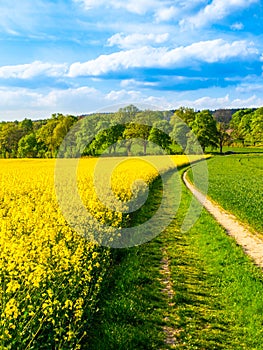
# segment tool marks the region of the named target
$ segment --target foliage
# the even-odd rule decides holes
[[[198,113],[197,114],[194,120],[190,125],[191,128],[204,151],[206,147],[211,146],[215,148],[219,147],[218,146],[218,142],[219,136],[215,121],[212,115],[208,110],[205,110]]]
[[[182,153],[194,150],[193,143],[193,134],[189,133],[189,127],[196,136],[204,150],[208,147],[219,148],[221,153],[223,146],[240,142],[244,145],[259,145],[263,143],[263,108],[236,110],[231,119],[232,110],[218,110],[213,114],[207,110],[196,112],[192,108],[181,107],[173,113],[168,111],[139,110],[135,105],[130,105],[112,113],[97,113],[81,117],[76,117],[71,115],[53,114],[50,119],[39,121],[33,121],[27,118],[20,122],[0,122],[0,157],[4,158],[27,157],[49,158],[56,157],[59,147],[70,129],[79,119],[84,118],[76,134],[75,142],[83,150],[83,155],[95,156],[104,153],[116,155],[133,154],[139,153],[143,155],[160,153],[160,148],[149,145],[149,141],[169,153],[176,151]]]

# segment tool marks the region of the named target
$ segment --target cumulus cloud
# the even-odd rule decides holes
[[[239,98],[230,98],[229,93],[224,96],[220,97],[204,96],[191,100],[181,100],[176,102],[173,106],[173,108],[177,108],[181,106],[185,106],[193,108],[196,110],[210,109],[211,110],[222,108],[246,108],[248,107],[255,108],[259,107],[263,105],[263,99],[255,95],[250,96],[243,99]]]
[[[79,3],[81,5],[87,10],[89,10],[93,8],[101,6],[108,3],[106,2],[108,1],[102,0],[74,0],[75,3]]]
[[[185,27],[198,28],[203,27],[209,24],[217,22],[236,11],[241,10],[247,8],[253,4],[258,2],[260,0],[213,0],[212,2],[202,9],[195,15],[189,17],[180,21],[181,27]]]
[[[231,29],[234,30],[238,31],[244,29],[244,24],[240,22],[237,22],[231,25]]]
[[[53,108],[57,106],[63,106],[63,109],[68,108],[72,108],[72,106],[80,106],[84,103],[88,106],[89,101],[95,98],[99,98],[102,94],[94,88],[85,86],[83,87],[75,88],[71,88],[63,90],[56,89],[51,91],[47,94],[43,94],[36,100],[35,105],[41,107],[46,105],[49,106],[53,106]]]
[[[246,83],[245,82],[236,87],[236,91],[243,94],[246,93],[256,92],[261,93],[263,90],[263,84],[261,83],[252,83],[254,82]],[[255,80],[253,81],[256,81],[256,77]]]
[[[54,64],[37,61],[28,64],[4,66],[0,67],[0,78],[7,79],[13,78],[18,79],[30,79],[40,75],[44,75],[50,77],[56,77],[63,76],[66,72],[68,68],[66,64]]]
[[[194,0],[190,3],[186,4],[179,0],[125,0],[127,1],[119,0],[73,0],[77,3],[84,7],[87,11],[100,7],[105,7],[115,9],[121,9],[126,11],[132,13],[139,15],[144,15],[147,13],[152,13],[154,16],[157,22],[169,21],[173,19],[179,15],[182,10],[190,9],[201,1],[202,4],[202,0]]]
[[[51,113],[57,112],[77,114],[85,113],[87,111],[96,110],[98,104],[100,104],[104,98],[104,95],[97,90],[91,87],[70,88],[65,90],[53,89],[49,91],[33,90],[26,88],[8,88],[0,87],[0,117],[5,120],[8,118],[12,119],[29,117],[32,118],[46,118]]]
[[[126,35],[122,33],[117,33],[108,39],[108,45],[111,46],[115,46],[115,45],[125,49],[130,48],[141,46],[144,46],[148,44],[159,44],[163,43],[167,41],[169,37],[169,33],[157,34],[152,34],[154,33],[146,34],[136,33],[124,36]]]
[[[142,97],[140,92],[135,90],[126,90],[122,89],[124,90],[114,90],[105,95],[106,100],[109,100],[115,102],[119,102],[128,101],[126,102],[133,101],[137,101]]]
[[[240,41],[228,42],[222,39],[215,39],[217,40],[202,41],[186,46],[181,46],[171,50],[164,47],[155,48],[146,46],[136,49],[116,52],[108,55],[102,55],[95,59],[82,63],[78,62],[71,65],[69,69],[69,77],[86,76],[95,76],[104,75],[113,72],[135,68],[163,68],[188,67],[197,62],[213,63],[227,60],[235,58],[241,59],[250,56],[257,56],[258,52],[253,43],[244,40]]]
[[[218,106],[222,107],[224,106],[228,106],[230,102],[229,97],[229,95],[227,95],[223,97],[215,97],[217,98],[206,96],[202,97],[193,101],[193,107],[197,109],[203,109],[204,107],[208,109],[212,109],[216,108],[213,106]]]
[[[160,1],[156,0],[125,0],[127,1],[119,0],[73,0],[77,3],[80,3],[87,10],[89,10],[93,8],[102,6],[115,8],[116,9],[124,9],[129,12],[134,13],[141,15],[147,13],[145,12],[151,11],[155,8],[159,6],[160,6]]]
[[[91,87],[81,87],[79,88],[71,88],[63,90],[55,89],[48,92],[39,91],[35,91],[30,89],[24,88],[0,88],[0,108],[4,107],[5,108],[13,105],[19,108],[27,106],[36,107],[55,107],[62,104],[69,105],[77,99],[84,100],[96,96],[101,96],[99,92],[95,89]]]
[[[135,79],[124,79],[126,80],[122,80],[120,84],[122,88],[123,87],[128,87],[132,86],[135,87],[142,87],[142,86],[147,88],[148,87],[154,87],[158,85],[158,83],[145,81],[139,81]]]
[[[104,93],[102,93],[91,87],[84,86],[79,88],[74,88],[63,90],[54,89],[46,92],[40,90],[36,91],[23,88],[0,88],[0,114],[2,119],[7,120],[22,119],[26,117],[34,119],[45,118],[49,117],[54,112],[77,115],[94,112],[98,111],[98,106],[106,111],[119,109],[114,107],[121,105],[136,104],[147,108],[156,106],[156,109],[162,110],[175,109],[184,106],[194,108],[197,110],[205,109],[228,108],[258,107],[263,105],[263,100],[255,94],[253,95],[246,95],[243,99],[234,97],[230,98],[229,94],[213,97],[210,93],[203,91],[193,98],[185,99],[185,94],[175,93],[165,96],[148,95],[137,90],[126,89],[114,90]]]
[[[169,7],[165,7],[157,9],[155,14],[155,18],[157,22],[160,22],[169,21],[176,18],[178,16],[179,12],[178,8],[173,7],[175,6],[171,6]]]
[[[176,68],[191,67],[197,63],[216,63],[238,58],[238,60],[252,57],[260,59],[258,50],[252,42],[248,42],[244,40],[229,42],[222,39],[203,41],[197,42],[187,46],[181,46],[174,48],[145,46],[116,52],[108,55],[102,55],[94,59],[83,63],[75,62],[69,66],[66,64],[55,64],[37,61],[27,64],[0,67],[0,78],[5,79],[18,79],[29,80],[38,77],[67,78],[73,78],[81,76],[86,76],[97,77],[120,71],[139,68],[160,68],[169,69]],[[165,40],[167,35],[157,35],[138,34],[126,37],[118,36],[111,37],[111,43],[119,41],[119,45],[132,45],[132,42],[138,37],[142,40],[154,40],[155,42]]]
[[[32,103],[35,103],[41,96],[41,94],[32,90],[23,88],[16,89],[4,88],[0,88],[0,109],[5,109],[9,108],[14,109],[20,108],[22,109],[28,106],[32,106]]]

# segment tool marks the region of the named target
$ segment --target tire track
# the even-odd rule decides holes
[[[209,199],[192,184],[187,180],[187,170],[183,175],[183,181],[186,186],[203,206],[216,220],[226,231],[228,234],[236,240],[237,244],[241,246],[246,254],[254,261],[257,266],[263,268],[263,240],[253,233],[242,224],[238,220],[235,216],[227,212],[221,207],[217,204],[214,203]]]

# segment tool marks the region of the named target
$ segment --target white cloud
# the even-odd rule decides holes
[[[106,100],[114,101],[114,104],[117,100],[118,102],[127,101],[137,101],[142,98],[141,94],[139,91],[131,90],[130,91],[124,90],[114,90],[110,92],[105,96]]]
[[[244,29],[244,24],[240,22],[235,22],[237,23],[232,24],[230,28],[233,30],[239,31],[240,30]]]
[[[22,109],[28,106],[32,106],[33,101],[34,101],[38,100],[40,96],[42,95],[29,89],[19,88],[21,89],[0,88],[0,109],[9,109],[7,108],[17,109],[21,108]]]
[[[84,102],[87,106],[90,99],[98,98],[102,95],[99,91],[91,87],[84,86],[79,88],[71,88],[64,90],[51,90],[48,94],[40,96],[35,103],[35,105],[40,107],[45,106],[53,106],[53,108],[57,106],[63,106],[63,109],[68,108],[72,108],[72,106],[78,106]]]
[[[68,75],[71,77],[84,76],[97,76],[113,72],[134,68],[162,68],[185,67],[189,66],[197,62],[213,63],[230,59],[235,58],[241,59],[248,56],[257,56],[258,52],[253,43],[245,41],[235,41],[230,43],[222,39],[215,39],[217,40],[202,41],[186,46],[181,46],[171,50],[164,47],[159,48],[147,47],[147,46],[136,49],[116,52],[108,55],[102,55],[95,59],[82,63],[79,62],[71,64]]]
[[[168,33],[158,34],[152,34],[154,33],[146,34],[136,33],[125,36],[123,33],[117,33],[108,39],[108,45],[111,46],[117,45],[121,48],[131,48],[140,46],[144,46],[148,44],[159,44],[163,43],[168,40],[169,36],[169,34]]]
[[[122,80],[120,84],[122,88],[123,87],[131,87],[129,86],[138,87],[143,87],[141,86],[148,87],[153,87],[158,85],[158,84],[154,82],[150,82],[138,81],[134,79],[124,79],[126,80]]]
[[[9,79],[9,78],[28,79],[41,75],[52,77],[57,77],[62,76],[66,73],[67,69],[67,64],[54,64],[37,61],[34,62],[27,64],[8,66],[4,66],[0,67],[0,78]]]
[[[75,3],[79,3],[87,10],[89,10],[96,7],[103,6],[105,4],[107,4],[107,1],[103,0],[74,0]]]
[[[156,10],[155,17],[156,21],[158,22],[169,21],[173,19],[177,18],[178,14],[179,14],[179,10],[173,6],[169,7],[167,7],[161,8]]]
[[[203,27],[209,24],[217,22],[221,20],[225,17],[233,13],[233,12],[247,8],[251,5],[258,2],[260,0],[214,0],[195,15],[182,20],[180,22],[181,27],[185,27],[198,28]]]
[[[255,48],[254,43],[243,40],[231,42],[231,43],[226,41],[222,39],[216,39],[214,40],[197,42],[185,47],[181,47],[170,51],[167,55],[168,60],[172,62],[179,56],[184,61],[188,59],[195,60],[195,59],[209,63],[213,63],[226,60],[228,59],[237,58],[241,59],[248,56],[258,55],[258,50]]]
[[[160,49],[156,49],[145,47],[137,49],[133,49],[125,51],[116,52],[109,55],[102,55],[95,59],[82,63],[77,62],[71,65],[69,71],[69,76],[72,77],[82,76],[89,75],[93,76],[105,74],[112,71],[117,71],[121,69],[125,69],[137,67],[141,67],[149,64],[149,60],[153,63],[154,60],[158,59]],[[146,57],[147,61],[145,63],[144,61]],[[149,56],[152,55],[152,57]]]
[[[59,112],[67,114],[80,114],[97,110],[97,106],[102,104],[104,100],[104,95],[94,88],[88,87],[73,88],[64,90],[54,89],[47,92],[40,90],[34,90],[23,88],[8,88],[0,87],[0,120],[8,120],[21,119],[28,117],[33,119],[46,118],[51,114],[55,112]]]
[[[145,14],[146,12],[151,11],[155,8],[159,6],[160,6],[160,1],[156,0],[125,0],[127,1],[119,0],[73,0],[77,3],[80,3],[87,10],[89,10],[93,8],[102,6],[107,7],[112,7],[116,9],[124,9],[129,12],[134,13],[141,15]]]
[[[229,95],[226,95],[226,96],[218,98],[214,98],[206,96],[200,98],[193,101],[193,107],[197,109],[201,109],[205,108],[210,109],[214,109],[215,107],[213,106],[220,106],[220,107],[224,106],[228,106],[230,102],[229,99]]]
[[[237,92],[240,93],[247,93],[256,92],[261,93],[263,90],[263,84],[261,83],[255,83],[249,82],[251,83],[244,83],[239,85],[236,89]]]
[[[212,63],[224,61],[235,58],[242,60],[242,58],[259,56],[259,52],[252,42],[248,42],[244,40],[231,42],[228,42],[222,39],[203,41],[197,42],[187,46],[182,46],[172,49],[165,47],[157,47],[145,46],[128,50],[119,51],[108,55],[102,55],[92,60],[83,63],[75,62],[69,66],[66,64],[55,64],[37,61],[27,64],[0,67],[0,78],[5,79],[30,79],[43,76],[55,78],[64,77],[74,78],[80,76],[89,76],[98,77],[102,75],[114,72],[136,68],[169,68],[194,66],[200,62],[208,63]],[[161,41],[166,39],[167,35],[141,35],[137,34],[126,37],[112,37],[111,42],[117,42],[124,45],[131,45],[137,36],[142,40],[150,40]],[[126,42],[123,44],[122,39]]]
[[[263,105],[263,99],[255,95],[250,96],[243,99],[239,98],[230,98],[229,94],[224,95],[226,96],[219,97],[205,96],[191,100],[184,100],[182,99],[177,101],[173,106],[174,109],[183,106],[194,108],[196,110],[210,109],[211,110],[222,108],[249,108],[247,107],[255,108],[259,107]]]
[[[231,108],[236,108],[247,107],[254,108],[261,107],[263,104],[263,99],[255,95],[252,96],[244,99],[238,98],[237,98],[231,101],[231,105],[230,103]]]
[[[159,95],[149,95],[144,92],[128,89],[114,90],[104,93],[102,93],[92,87],[84,87],[62,90],[54,89],[48,92],[40,90],[34,91],[23,88],[0,88],[0,120],[7,120],[24,119],[25,117],[34,119],[47,118],[53,113],[59,112],[67,114],[79,115],[98,111],[98,105],[101,111],[117,110],[120,105],[124,106],[131,103],[137,105],[141,108],[150,108],[167,110],[179,108],[181,106],[191,107],[197,110],[207,109],[226,108],[259,107],[263,105],[263,99],[257,95],[246,94],[243,99],[235,96],[231,98],[227,90],[218,91],[216,92],[203,90],[195,93],[194,97],[185,98],[185,93],[171,93]],[[219,96],[225,93],[223,96]]]

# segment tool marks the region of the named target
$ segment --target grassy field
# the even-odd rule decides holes
[[[240,155],[218,156],[208,160],[209,178],[209,188],[208,193],[211,198],[222,205],[223,208],[237,216],[240,220],[246,223],[259,232],[263,233],[263,224],[262,220],[263,214],[263,199],[262,195],[263,189],[263,155],[259,154],[238,154]],[[198,163],[195,167],[198,173]],[[200,185],[203,182],[199,181]]]
[[[249,146],[251,147],[245,146],[224,146],[223,149],[223,153],[229,152],[240,153],[263,153],[263,147],[261,146],[253,147],[255,146]],[[208,147],[206,151],[208,153],[219,153],[219,149],[213,149],[209,147]]]
[[[54,160],[2,160],[0,169],[1,187],[0,218],[0,349],[74,349],[95,350],[171,349],[261,349],[263,341],[263,285],[262,272],[252,264],[242,251],[209,214],[203,211],[195,225],[186,233],[181,233],[180,228],[188,210],[192,197],[179,180],[174,184],[174,197],[183,190],[178,212],[169,201],[164,214],[172,220],[170,225],[159,235],[147,243],[136,247],[119,249],[103,248],[75,233],[65,220],[58,207],[54,191]],[[130,186],[141,170],[144,181],[150,184],[149,196],[144,206],[129,217],[128,224],[133,227],[149,220],[159,209],[163,193],[163,186],[155,168],[132,159],[114,170],[112,182],[115,194],[122,199],[130,198],[132,192]],[[216,157],[208,161],[209,168],[214,169],[215,174],[219,172],[225,187],[227,182],[226,167],[233,170],[232,180],[241,172],[244,179],[249,178],[247,185],[261,193],[262,183],[258,179],[260,173],[262,178],[262,157],[251,155]],[[91,172],[97,160],[83,159],[80,165],[78,185],[81,197],[88,208],[103,221],[112,222],[118,227],[124,223],[123,215],[104,208],[94,194]],[[168,300],[163,288],[161,265],[164,249],[167,253],[174,293],[173,300]],[[164,327],[173,328],[176,341],[174,347],[165,343]],[[186,158],[174,156],[174,161],[182,168],[186,162]],[[170,169],[167,178],[172,182],[174,171]],[[256,207],[263,203],[256,199]],[[237,187],[232,194],[238,193]],[[254,220],[249,212],[247,216]],[[246,197],[241,197],[243,204]]]
[[[109,272],[108,287],[103,289],[103,297],[98,309],[88,349],[128,349],[230,349],[261,349],[263,340],[262,324],[263,320],[263,281],[261,271],[253,265],[236,244],[213,219],[209,214],[203,211],[198,221],[192,229],[185,234],[180,232],[180,227],[192,197],[184,188],[181,205],[176,217],[163,233],[150,242],[138,247],[134,247],[116,252],[115,263]],[[167,252],[169,260],[174,293],[172,303],[162,291],[164,287],[160,271],[163,248]],[[153,186],[152,199],[139,217],[133,219],[140,221],[145,217],[151,216],[158,206],[162,192],[161,184],[157,181]],[[173,346],[165,343],[164,325],[173,328],[176,342]]]

